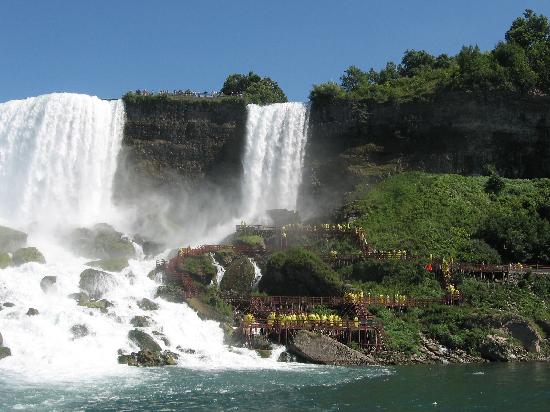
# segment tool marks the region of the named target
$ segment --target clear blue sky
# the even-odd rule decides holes
[[[310,0],[212,0],[180,1],[147,0],[1,0],[0,9],[0,102],[56,91],[78,92],[107,97],[118,97],[131,88],[218,90],[228,73],[252,71],[271,77],[279,83],[291,100],[306,100],[312,84],[338,79],[346,67],[354,65],[367,69],[372,66],[379,68],[389,60],[398,62],[406,49],[424,49],[432,53],[456,53],[463,44],[477,44],[483,49],[490,49],[501,39],[514,18],[527,7],[550,17],[550,0],[344,0],[340,1]]]

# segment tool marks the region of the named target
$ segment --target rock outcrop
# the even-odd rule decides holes
[[[161,348],[151,336],[146,333],[142,331],[137,329],[133,329],[128,333],[128,337],[130,341],[134,343],[141,351],[148,350],[154,352],[160,352]]]
[[[41,290],[45,293],[54,292],[56,289],[57,276],[46,276],[44,277],[43,277],[40,283]]]
[[[232,261],[228,267],[220,283],[220,289],[223,291],[229,291],[240,294],[249,294],[252,290],[252,285],[255,275],[255,270],[253,265],[249,259],[245,257],[241,257]]]
[[[86,265],[92,267],[101,269],[106,271],[113,272],[120,272],[129,265],[127,258],[123,257],[116,258],[104,259],[93,261],[87,262]]]
[[[0,251],[0,269],[4,269],[12,265],[12,261],[11,257],[8,253]]]
[[[526,351],[533,353],[540,353],[541,349],[541,337],[534,327],[530,325],[527,321],[519,319],[511,320],[504,325],[504,329],[508,331],[508,332],[513,338],[518,340],[523,346]]]
[[[366,365],[375,363],[373,358],[356,351],[341,343],[329,337],[309,331],[302,330],[297,333],[288,347],[288,351],[300,358],[313,363],[331,365]]]
[[[123,237],[122,233],[118,232],[111,226],[104,223],[99,223],[90,228],[79,228],[72,230],[69,234],[68,239],[74,252],[84,257],[90,258],[107,259],[126,259],[134,257],[135,250],[131,241]]]
[[[121,364],[126,364],[130,366],[155,367],[171,365],[176,365],[179,356],[173,352],[167,351],[162,352],[145,349],[138,352],[134,352],[128,355],[123,354],[118,356],[118,362]]]
[[[22,248],[15,251],[12,256],[12,261],[13,265],[18,266],[22,265],[26,263],[33,262],[44,264],[47,263],[42,253],[35,247],[28,247],[26,248]]]
[[[142,300],[137,301],[137,306],[141,309],[145,311],[151,311],[158,310],[160,306],[156,303],[146,298],[140,299]]]

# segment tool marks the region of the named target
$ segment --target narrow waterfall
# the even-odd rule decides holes
[[[16,225],[35,223],[49,224],[56,223],[86,225],[104,218],[112,212],[111,197],[113,177],[121,144],[124,121],[123,101],[102,101],[96,97],[74,94],[58,93],[0,104],[0,219]]]
[[[292,210],[296,208],[298,191],[301,180],[308,125],[308,105],[301,103],[281,103],[262,106],[252,104],[248,106],[248,111],[246,144],[243,163],[244,169],[242,192],[244,216],[248,219],[254,219],[262,216],[265,210],[281,208]]]

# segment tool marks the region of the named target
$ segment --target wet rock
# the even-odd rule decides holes
[[[279,356],[277,360],[279,362],[296,362],[296,356],[295,356],[290,353],[286,351],[283,351]]]
[[[33,308],[29,308],[26,314],[28,316],[35,316],[39,314],[39,311],[37,309]]]
[[[0,335],[0,347],[3,346],[3,338],[1,332]]]
[[[7,347],[0,347],[0,360],[9,356],[11,356],[11,350]]]
[[[15,304],[10,302],[6,302],[2,305],[5,307],[10,308],[15,306]]]
[[[182,288],[176,285],[164,285],[158,287],[155,295],[155,299],[159,297],[169,302],[176,303],[184,303],[184,294]]]
[[[117,282],[113,275],[105,272],[93,269],[85,269],[80,275],[79,287],[93,299],[99,299],[111,289],[117,286]]]
[[[158,337],[166,346],[170,346],[170,342],[166,336],[162,333],[157,331],[153,331],[152,334]]]
[[[88,335],[89,335],[89,331],[86,325],[82,324],[77,324],[72,326],[70,330],[73,335],[74,339],[76,339],[84,337]]]
[[[3,226],[0,226],[0,251],[11,253],[15,252],[18,249],[25,248],[27,241],[27,234],[23,232]]]
[[[120,272],[129,265],[127,258],[123,257],[115,258],[104,259],[88,262],[85,265],[89,266],[111,272]]]
[[[148,278],[155,281],[160,281],[160,274],[157,274],[157,270],[156,268],[152,270],[147,274],[147,276]]]
[[[137,301],[137,306],[141,309],[145,311],[149,311],[158,310],[160,306],[156,303],[146,298],[140,299],[142,300]]]
[[[137,329],[129,331],[128,336],[129,340],[135,344],[141,351],[145,350],[149,350],[153,352],[160,352],[161,348],[155,341],[151,336],[144,332]]]
[[[539,334],[526,320],[515,319],[506,323],[504,327],[512,337],[520,341],[523,346],[528,352],[535,353],[540,353],[541,336]]]
[[[179,351],[183,353],[190,354],[194,354],[197,352],[193,349],[185,349],[178,345],[176,348]]]
[[[165,245],[145,238],[139,234],[133,235],[133,241],[141,246],[143,251],[144,255],[149,258],[153,257],[157,255],[165,249]]]
[[[135,316],[130,320],[130,324],[135,327],[147,327],[151,325],[151,318],[147,316]]]
[[[44,264],[46,263],[45,259],[41,252],[37,248],[33,247],[29,247],[23,248],[17,250],[13,253],[12,258],[13,265],[18,266],[22,265],[26,263],[33,262]]]
[[[131,258],[135,256],[135,250],[130,240],[124,238],[122,234],[109,225],[101,223],[89,228],[79,228],[72,231],[69,235],[69,241],[72,246],[74,252],[84,257],[104,259],[121,258]]]
[[[113,304],[107,300],[103,299],[95,300],[97,299],[91,299],[87,294],[83,292],[78,292],[80,293],[75,293],[68,295],[69,298],[75,300],[79,306],[86,307],[92,309],[100,309],[104,313],[106,313],[108,308],[113,306]]]
[[[332,365],[360,365],[375,364],[374,358],[363,354],[329,337],[309,331],[302,330],[297,333],[290,344],[288,345],[287,350],[298,357],[312,363]]]
[[[56,285],[57,277],[55,276],[46,276],[40,281],[40,286],[44,293],[53,292],[56,290]]]
[[[82,292],[77,292],[79,293],[75,293],[68,295],[68,298],[75,300],[80,306],[85,306],[86,303],[90,301],[90,299],[88,295],[86,293]]]
[[[271,350],[258,349],[254,350],[259,354],[261,358],[269,358],[271,356],[272,352]]]
[[[252,290],[252,285],[255,275],[255,270],[253,265],[249,259],[245,257],[234,259],[228,267],[221,281],[220,288],[223,291],[229,291],[241,294],[249,294]]]
[[[0,251],[0,269],[4,269],[12,265],[12,260],[11,256],[7,253]]]
[[[130,366],[155,367],[173,365],[177,364],[178,355],[169,351],[159,352],[161,351],[153,351],[147,349],[134,352],[129,355],[120,355],[117,361],[121,364],[126,364]]]

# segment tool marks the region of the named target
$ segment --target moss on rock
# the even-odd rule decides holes
[[[78,228],[72,231],[69,236],[73,251],[84,257],[104,259],[123,258],[131,258],[135,256],[135,251],[131,241],[123,237],[122,233],[115,230],[112,226],[103,223],[95,225],[91,228]]]
[[[29,247],[23,248],[16,250],[13,254],[12,259],[14,266],[19,266],[31,262],[35,262],[45,264],[46,260],[42,254],[37,248],[33,247]]]
[[[0,252],[0,269],[4,269],[8,267],[12,264],[12,260],[11,256],[7,253],[3,252]]]
[[[130,341],[134,343],[141,350],[149,350],[153,352],[160,352],[161,348],[155,341],[151,336],[144,332],[137,329],[133,329],[128,333],[128,337]]]
[[[224,291],[230,291],[241,294],[249,294],[252,290],[252,284],[255,274],[254,266],[247,257],[240,257],[231,263],[225,273],[220,285],[220,289]]]
[[[127,258],[123,257],[114,258],[104,259],[93,261],[87,262],[86,265],[104,270],[111,272],[120,272],[129,265]]]

